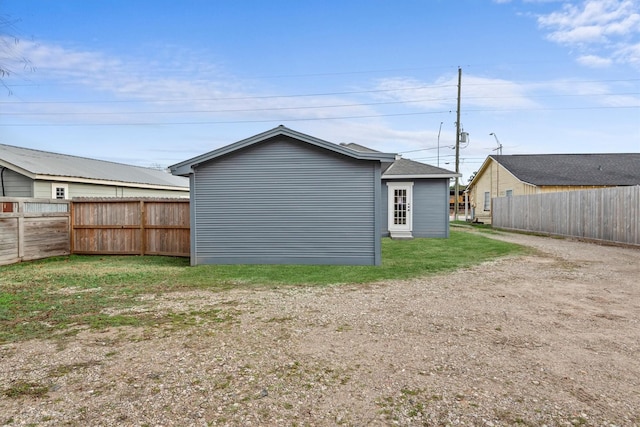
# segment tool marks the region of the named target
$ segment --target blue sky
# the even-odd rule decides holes
[[[281,125],[333,142],[352,142],[454,170],[457,74],[462,69],[461,125],[470,138],[460,149],[460,168],[463,184],[501,142],[504,154],[619,152],[640,152],[640,0],[557,1],[553,0],[304,0],[256,0],[172,1],[0,0],[4,41],[0,48],[0,64],[9,71],[0,90],[0,143],[145,166],[167,166]]]

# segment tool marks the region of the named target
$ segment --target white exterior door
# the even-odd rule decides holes
[[[400,182],[394,183],[388,182],[388,228],[392,238],[412,238],[412,192],[413,182]]]

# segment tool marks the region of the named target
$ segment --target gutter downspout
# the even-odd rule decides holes
[[[6,167],[2,167],[0,171],[0,180],[2,191],[2,197],[4,197],[6,196],[5,192],[4,179],[4,173],[7,168]]]

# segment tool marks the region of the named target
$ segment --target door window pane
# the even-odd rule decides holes
[[[394,189],[394,225],[407,225],[407,208],[406,204],[407,198],[407,189]]]

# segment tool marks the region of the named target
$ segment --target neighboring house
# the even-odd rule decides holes
[[[376,265],[381,264],[381,236],[387,229],[389,215],[397,219],[396,224],[403,227],[399,234],[407,235],[406,225],[411,223],[411,214],[420,203],[416,202],[418,195],[431,194],[443,185],[423,186],[421,181],[430,177],[434,170],[418,167],[419,163],[410,161],[396,163],[396,155],[353,146],[335,144],[281,126],[172,166],[172,174],[190,177],[191,193],[191,264],[321,264]],[[448,185],[436,201],[424,203],[428,209],[441,204],[444,212],[436,216],[440,227],[447,212]],[[445,231],[434,232],[414,217],[413,225],[418,234],[448,236],[448,222]],[[389,191],[396,195],[393,203],[386,203]],[[411,202],[412,189],[414,193],[414,207]],[[442,175],[436,181],[447,180]]]
[[[473,219],[490,224],[491,218],[492,198],[534,194],[550,192],[569,191],[608,187],[640,185],[640,153],[617,153],[615,154],[551,154],[529,155],[497,155],[488,157],[467,187],[471,206]]]
[[[0,172],[1,196],[64,199],[79,197],[189,197],[189,179],[174,176],[169,173],[160,170],[86,158],[0,144]]]

